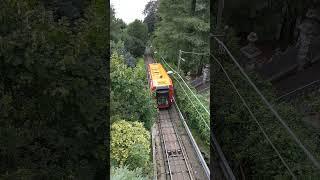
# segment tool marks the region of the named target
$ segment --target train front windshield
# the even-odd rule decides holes
[[[168,106],[169,104],[169,90],[157,90],[157,100],[158,106]]]

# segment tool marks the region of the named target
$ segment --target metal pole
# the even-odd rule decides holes
[[[180,73],[180,67],[181,53],[181,48],[179,51],[178,65],[178,73]]]

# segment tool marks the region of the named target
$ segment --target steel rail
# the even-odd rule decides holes
[[[174,98],[174,104],[178,111],[178,115],[180,116],[180,119],[182,122],[186,131],[187,131],[188,136],[192,144],[193,148],[194,148],[199,159],[202,166],[203,167],[206,174],[209,180],[210,178],[210,171],[203,157],[199,148],[196,143],[195,139],[194,139],[190,130],[188,127],[182,114],[179,107],[178,106]]]
[[[220,165],[222,168],[224,176],[228,179],[234,180],[236,179],[226,159],[223,152],[222,151],[220,146],[214,136],[215,135],[211,133],[211,141],[214,143],[211,143],[211,144],[218,154],[219,157],[222,162]],[[203,117],[200,114],[201,119],[204,121]],[[162,56],[160,57],[165,61]],[[169,66],[168,63],[164,62]],[[184,89],[185,88],[182,88],[184,91],[186,93]],[[208,126],[208,125],[206,126],[210,129]],[[182,86],[181,83],[180,86]],[[183,80],[181,77],[180,78]],[[195,109],[197,110],[196,107]],[[188,95],[187,97],[189,97]],[[178,82],[179,84],[179,81]]]
[[[159,133],[161,134],[162,140],[163,145],[167,160],[168,168],[170,179],[174,179],[172,177],[172,173],[170,165],[170,162],[168,154],[166,145],[164,137],[162,130],[160,115],[159,113]]]
[[[211,133],[211,139],[213,143],[211,144],[218,154],[218,155],[222,162],[221,161],[220,165],[222,168],[223,172],[226,178],[227,177],[229,179],[234,180],[236,179],[226,159],[222,151],[220,146],[214,136],[215,135]],[[201,116],[198,111],[197,111],[201,119],[204,121],[203,116],[202,118],[202,114]],[[186,94],[185,90],[184,91]],[[196,107],[195,109],[197,110]],[[183,90],[183,87],[182,88]]]
[[[168,112],[170,121],[171,121],[174,131],[176,137],[179,145],[182,152],[182,155],[187,168],[188,174],[191,180],[193,180],[193,178],[191,174],[192,170],[190,169],[192,169],[189,164],[188,162],[189,160],[188,156],[186,156],[185,151],[181,143],[181,140],[178,134],[177,135],[177,130],[172,119],[172,116],[170,110],[172,109],[169,109]]]
[[[211,139],[213,143],[211,144],[218,154],[218,155],[222,162],[221,161],[220,165],[222,168],[224,175],[229,179],[234,180],[236,179],[226,159],[222,151],[220,146],[215,138],[213,133],[211,133]],[[202,116],[198,111],[197,111],[200,117],[203,121],[205,121]],[[187,94],[186,92],[179,82],[178,82],[186,94]],[[211,129],[207,126],[209,129],[209,130]],[[189,98],[188,95],[187,97]],[[189,100],[192,102],[190,99]],[[194,108],[197,110],[195,107]]]
[[[218,154],[219,159],[220,158],[222,162],[220,166],[222,166],[223,171],[226,178],[233,180],[235,180],[236,179],[223,153],[219,144],[215,138],[213,133],[211,133],[211,141],[214,143],[211,143],[211,144]],[[159,54],[164,62],[173,70],[166,62],[163,57]],[[186,127],[188,125],[183,121]],[[203,118],[201,115],[200,117],[203,119]],[[180,77],[182,80],[184,79]],[[191,89],[187,86],[189,89],[189,90]],[[209,169],[208,172],[210,172]],[[210,113],[209,114],[210,116]]]

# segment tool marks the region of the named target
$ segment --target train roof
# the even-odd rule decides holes
[[[151,63],[153,64],[149,64],[149,69],[151,77],[152,83],[152,85],[157,87],[158,86],[167,86],[172,85],[172,82],[166,71],[160,63]]]

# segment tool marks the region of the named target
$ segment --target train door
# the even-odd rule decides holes
[[[157,104],[159,108],[164,108],[169,107],[169,91],[168,89],[166,90],[157,90],[156,96],[157,100]]]

